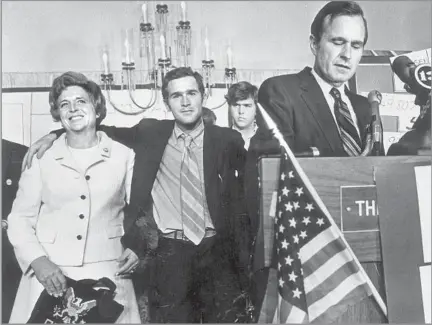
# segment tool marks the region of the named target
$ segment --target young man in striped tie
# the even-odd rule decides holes
[[[125,247],[132,249],[139,257],[153,256],[150,273],[136,275],[136,284],[149,283],[150,323],[184,323],[217,322],[230,323],[235,321],[236,314],[221,310],[221,306],[232,306],[232,300],[242,295],[248,284],[247,261],[241,261],[238,257],[250,255],[240,251],[248,248],[237,245],[245,230],[235,226],[243,223],[237,219],[247,217],[235,215],[235,205],[242,195],[232,195],[232,188],[243,188],[236,183],[243,180],[246,153],[243,140],[239,133],[231,129],[203,123],[202,112],[204,86],[202,76],[189,68],[181,67],[168,72],[163,80],[162,94],[165,104],[174,116],[174,120],[160,120],[145,118],[132,128],[121,128],[100,126],[101,130],[118,141],[134,149],[136,153],[131,191],[129,211],[124,223],[125,233],[122,240]],[[27,162],[31,164],[31,157],[40,150],[39,157],[51,144],[57,136],[51,133],[32,145]],[[119,272],[132,273],[127,260]],[[224,283],[223,288],[216,286],[215,282]],[[138,294],[145,290],[137,285]]]

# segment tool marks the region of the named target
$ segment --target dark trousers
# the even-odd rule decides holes
[[[255,320],[258,320],[266,292],[268,283],[269,271],[270,269],[266,267],[257,271],[252,275],[251,296],[252,302],[255,308],[254,311],[253,316]]]
[[[2,229],[2,298],[2,313],[2,323],[8,323],[21,277],[22,273],[15,256],[13,248],[10,243],[7,237],[6,231]]]
[[[214,283],[217,257],[213,256],[215,237],[206,238],[198,245],[178,239],[171,239],[160,237],[152,272],[152,278],[150,286],[150,318],[152,323],[185,323],[216,322],[215,299],[215,287]]]

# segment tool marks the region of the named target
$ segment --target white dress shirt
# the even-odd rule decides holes
[[[341,95],[341,99],[346,103],[355,127],[357,132],[360,136],[356,115],[354,111],[351,103],[349,99],[345,93],[345,87],[349,88],[348,87],[346,82],[339,87],[334,87],[325,81],[316,73],[313,68],[311,71],[322,91],[329,107],[332,115],[334,119],[339,132],[340,133],[339,126],[334,112],[334,108],[335,100],[330,93],[331,89],[334,88],[338,89]]]

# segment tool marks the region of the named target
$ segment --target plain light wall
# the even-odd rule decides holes
[[[141,17],[141,1],[2,1],[2,71],[7,72],[62,72],[67,70],[92,71],[102,70],[101,49],[105,44],[110,44],[110,60],[112,70],[121,70],[121,30],[127,28],[138,28]],[[309,40],[310,25],[317,12],[326,2],[318,1],[188,1],[187,6],[188,18],[191,22],[193,47],[192,54],[192,67],[199,68],[203,59],[202,40],[203,31],[207,25],[213,56],[217,69],[223,69],[226,65],[226,45],[231,42],[234,53],[234,64],[237,69],[299,69],[312,64],[313,58],[309,48]],[[418,50],[431,47],[431,1],[359,1],[367,19],[370,35],[365,49]],[[166,2],[171,12],[171,22],[178,21],[180,2]],[[135,58],[139,69],[138,50],[135,45]],[[150,8],[154,10],[155,2],[148,2]]]

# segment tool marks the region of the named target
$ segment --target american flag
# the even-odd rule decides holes
[[[356,303],[371,294],[370,289],[363,274],[341,237],[340,232],[330,221],[316,203],[302,178],[298,174],[283,148],[281,157],[280,172],[275,221],[275,231],[274,252],[267,290],[258,320],[259,323],[303,323],[307,322],[326,323],[332,321],[343,313],[349,305]]]

